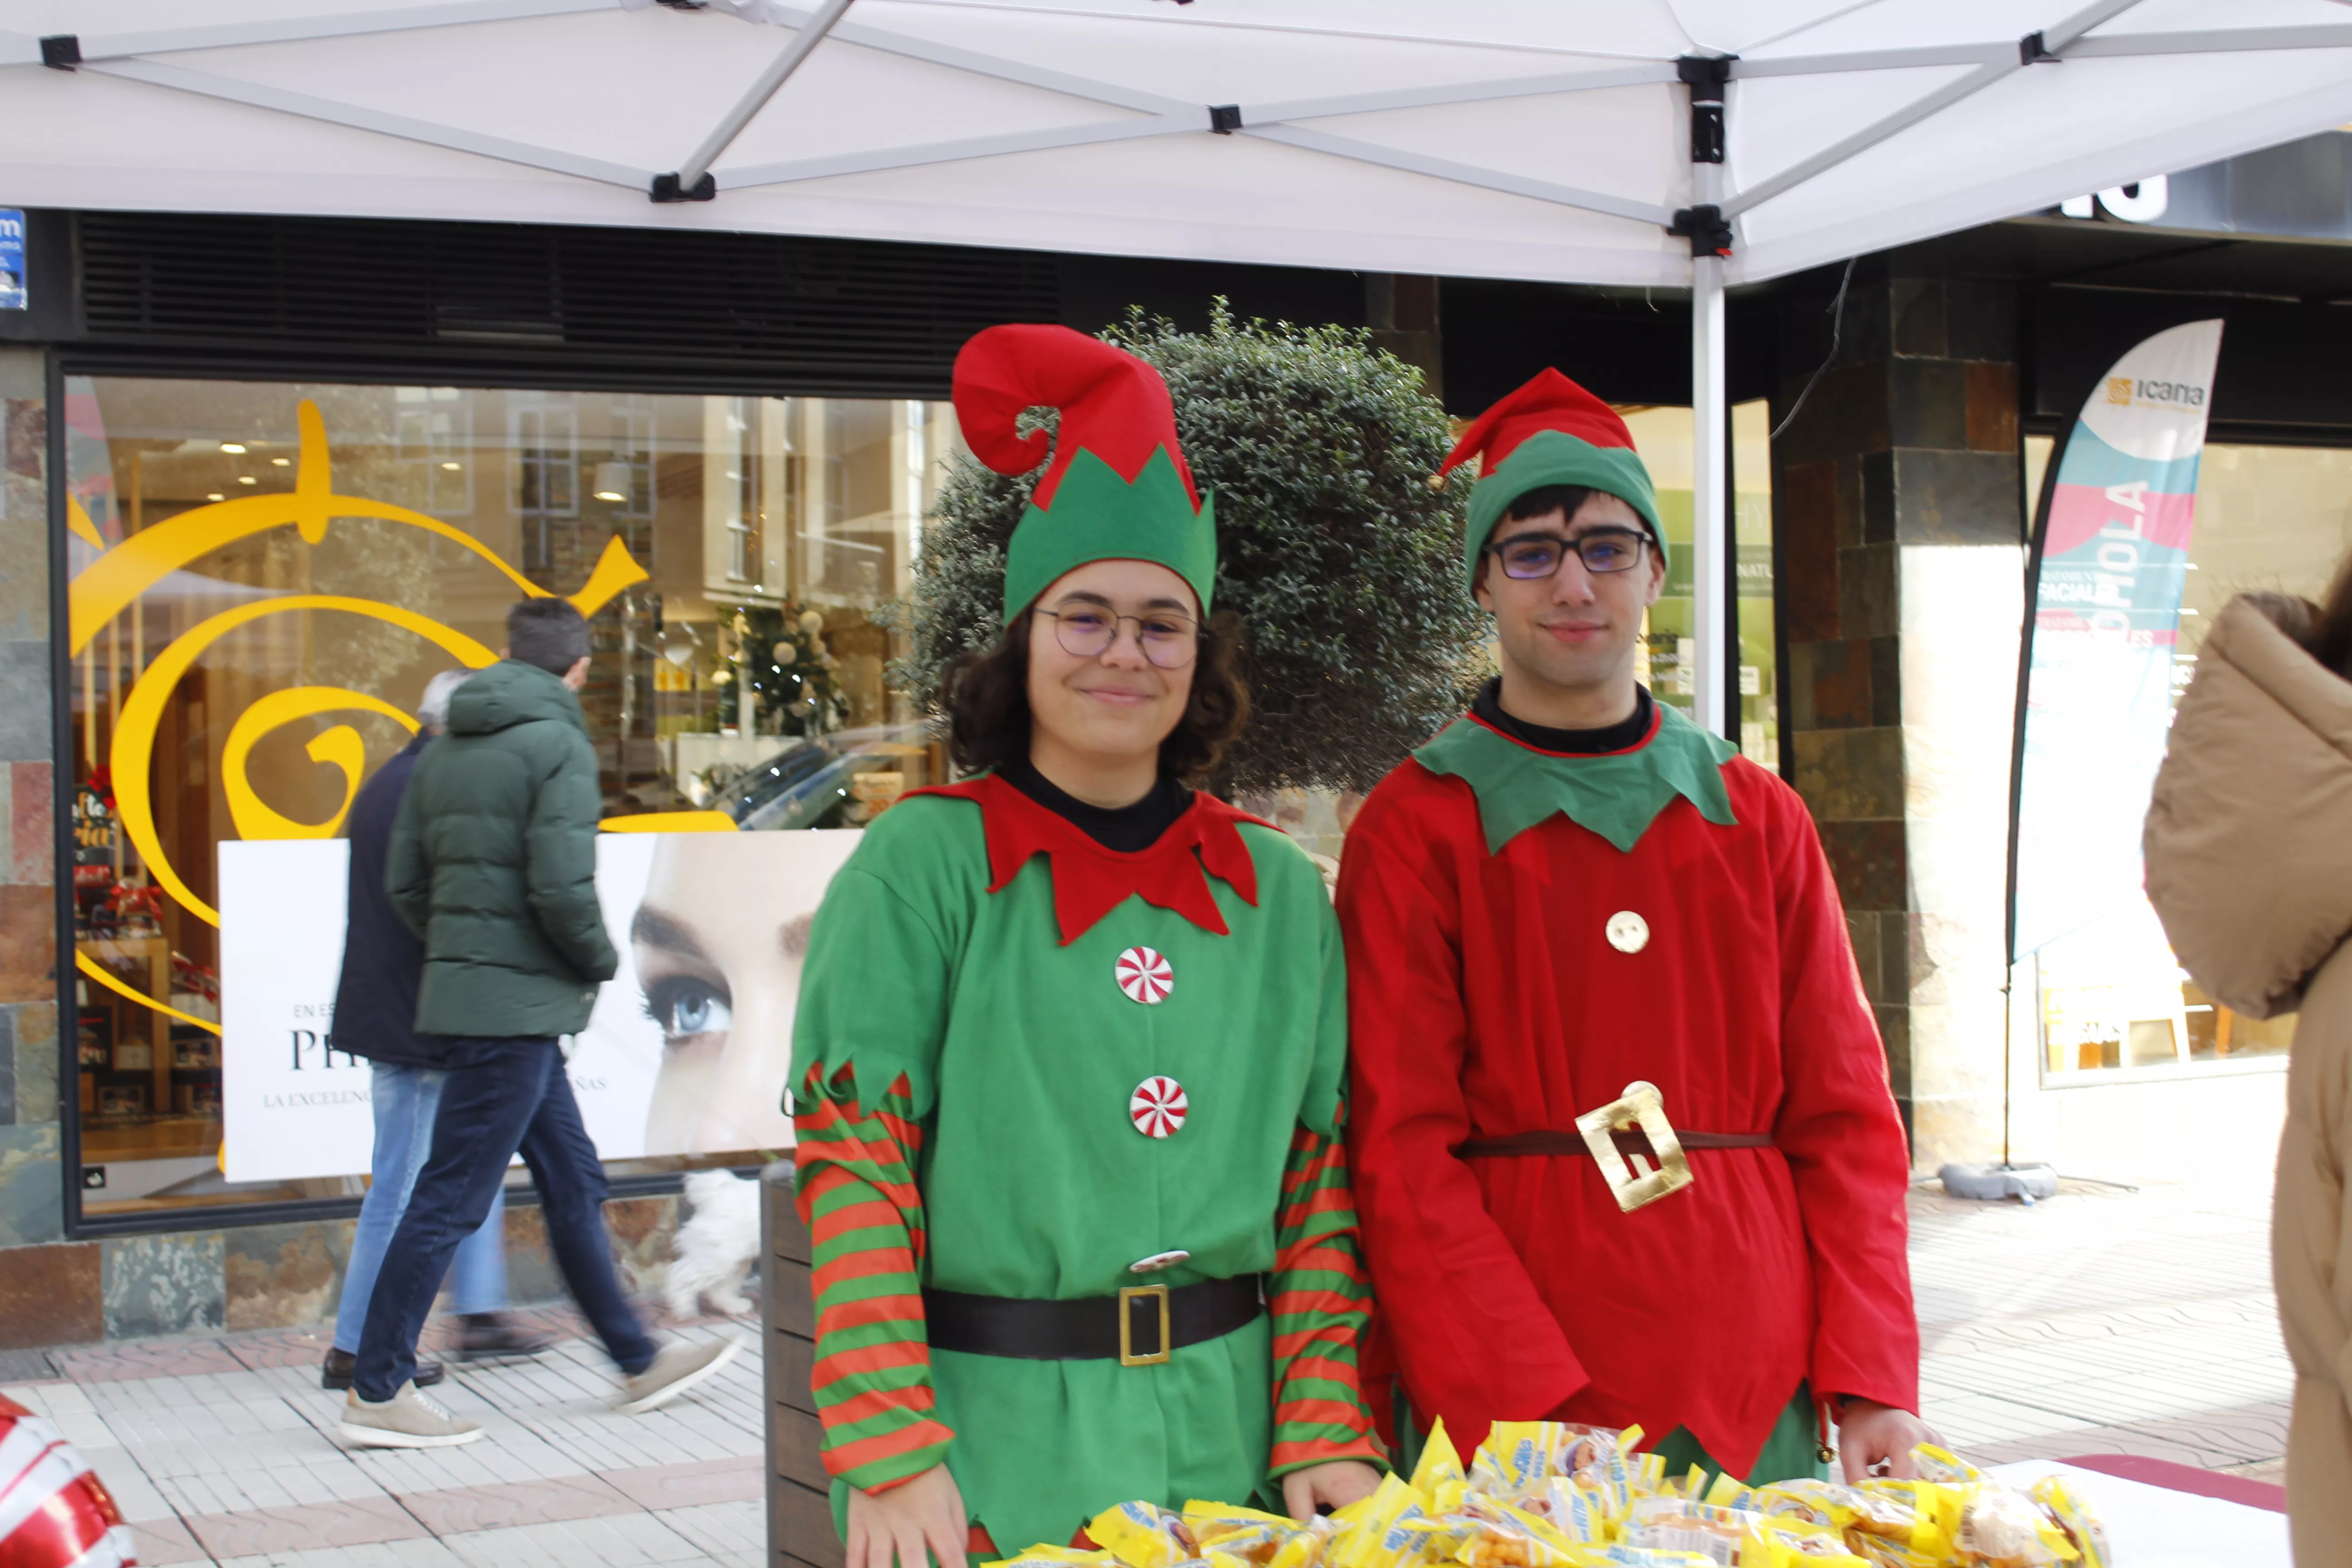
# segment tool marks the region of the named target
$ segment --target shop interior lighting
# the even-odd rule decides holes
[[[221,442],[218,448],[222,453],[233,455],[244,455],[248,449],[244,444],[234,442]]]
[[[459,461],[450,460],[442,462],[441,468],[446,470],[457,471],[462,469],[462,465]]]
[[[219,492],[208,493],[206,499],[210,501],[221,501],[226,499],[224,494]]]
[[[291,459],[285,457],[277,457],[270,459],[272,465],[280,467],[290,466]]]
[[[625,502],[629,500],[632,484],[630,465],[624,461],[604,461],[594,465],[592,492],[597,500],[612,502]]]
[[[244,485],[254,485],[257,483],[257,479],[252,476],[238,476],[237,482]]]

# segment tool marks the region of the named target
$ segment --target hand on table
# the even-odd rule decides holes
[[[926,1568],[926,1547],[941,1568],[965,1568],[969,1527],[959,1488],[943,1463],[922,1472],[904,1483],[879,1493],[849,1489],[845,1568],[893,1568],[894,1555],[898,1568]]]
[[[1910,1451],[1917,1445],[1940,1445],[1940,1437],[1914,1413],[1857,1398],[1847,1398],[1838,1420],[1839,1449],[1845,1481],[1851,1485],[1877,1473],[1900,1479],[1916,1476]],[[1883,1471],[1874,1468],[1883,1462],[1886,1468]]]
[[[1336,1460],[1306,1467],[1287,1473],[1281,1479],[1285,1507],[1293,1519],[1303,1523],[1314,1518],[1320,1505],[1338,1510],[1371,1494],[1380,1485],[1381,1472],[1370,1464],[1350,1460]],[[848,1568],[859,1568],[854,1560]]]

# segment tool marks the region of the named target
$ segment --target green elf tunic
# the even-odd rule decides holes
[[[1273,1500],[1281,1473],[1334,1458],[1376,1459],[1354,1361],[1367,1307],[1342,1148],[1346,987],[1339,932],[1317,867],[1276,828],[1200,795],[1148,850],[1112,851],[993,775],[910,796],[877,821],[832,885],[813,930],[794,1031],[799,1204],[814,1235],[818,1316],[814,1393],[824,1420],[837,1521],[851,1487],[879,1491],[945,1461],[977,1526],[1003,1549],[1069,1541],[1096,1512],[1123,1500]],[[1132,1264],[1176,1249],[1190,1258],[1147,1279],[1171,1285],[1266,1273],[1270,1315],[1148,1367],[1105,1360],[1027,1360],[931,1349],[926,1341],[922,1288],[1023,1300],[1103,1298],[1139,1281]]]

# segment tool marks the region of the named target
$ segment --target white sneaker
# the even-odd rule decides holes
[[[659,1350],[655,1360],[642,1373],[624,1378],[622,1394],[614,1407],[623,1414],[642,1414],[662,1406],[719,1371],[740,1352],[741,1342],[730,1337],[698,1344],[673,1343]]]
[[[350,1394],[337,1430],[352,1444],[363,1447],[424,1448],[458,1446],[478,1440],[485,1434],[478,1424],[456,1416],[420,1392],[413,1381],[404,1384],[392,1399],[379,1403],[364,1401],[354,1389]]]

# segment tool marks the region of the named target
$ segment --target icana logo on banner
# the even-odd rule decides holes
[[[2019,753],[2010,959],[2034,962],[2050,1043],[2126,1047],[2132,1019],[2171,1019],[2177,1058],[2187,1059],[2179,968],[2142,891],[2141,827],[2168,733],[2175,688],[2176,653],[2195,510],[2195,491],[2223,323],[2217,320],[2185,324],[2151,336],[2119,359],[2084,405],[2062,452],[2041,531]]]

